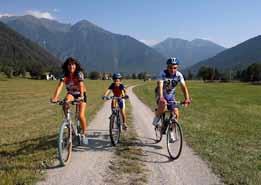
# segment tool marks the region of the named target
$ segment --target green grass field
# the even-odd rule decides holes
[[[186,141],[201,157],[207,161],[216,174],[220,176],[226,184],[246,184],[257,185],[261,184],[261,86],[256,86],[248,84],[238,83],[212,83],[190,82],[188,84],[190,93],[193,99],[192,105],[189,108],[181,110],[181,122],[183,126]],[[135,93],[147,104],[153,109],[155,108],[154,91],[156,81],[147,82],[147,85],[140,86],[134,89]],[[177,88],[178,98],[182,96],[180,88]]]
[[[14,79],[8,80],[2,77],[0,80],[0,121],[0,184],[34,184],[42,175],[42,170],[53,161],[56,157],[56,144],[58,128],[63,116],[61,109],[61,107],[49,103],[49,100],[53,93],[57,83],[57,81],[28,80],[24,79]],[[93,81],[87,80],[85,83],[87,87],[88,102],[87,107],[87,116],[88,122],[94,116],[96,111],[104,104],[101,98],[102,95],[112,81]],[[130,84],[135,82],[131,80]]]

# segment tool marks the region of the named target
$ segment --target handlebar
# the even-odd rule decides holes
[[[168,101],[167,105],[168,104],[169,106],[172,102],[173,103],[179,107],[184,106],[186,105],[184,104],[191,104],[192,100],[191,98],[190,101],[191,102],[181,101],[183,102],[179,101]]]
[[[54,101],[50,100],[51,103],[59,105],[64,105],[66,103],[71,103],[72,105],[76,105],[81,103],[83,100],[76,99],[72,101],[61,100],[57,100],[59,101],[53,102]]]
[[[115,99],[129,99],[129,96],[124,96],[120,97],[114,96],[105,96],[102,98],[106,100]]]

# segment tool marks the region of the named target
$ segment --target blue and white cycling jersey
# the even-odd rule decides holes
[[[172,75],[167,71],[169,70],[165,70],[160,73],[158,80],[162,80],[163,82],[163,95],[167,100],[171,100],[175,99],[176,90],[175,92],[175,90],[178,83],[185,84],[185,81],[183,75],[178,71],[173,75]]]

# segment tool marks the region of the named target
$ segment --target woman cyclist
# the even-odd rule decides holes
[[[87,98],[86,95],[86,89],[84,83],[84,76],[82,70],[82,69],[79,63],[75,58],[70,57],[66,59],[66,60],[62,66],[63,71],[65,75],[61,79],[56,88],[53,96],[51,99],[52,102],[56,102],[59,100],[59,96],[62,90],[64,84],[66,86],[67,92],[65,99],[68,103],[69,102],[76,100],[80,100],[80,103],[77,105],[79,109],[79,119],[81,124],[83,140],[84,143],[87,143],[87,139],[85,139],[87,134],[87,124],[85,114]],[[64,109],[65,111],[69,108],[69,104],[65,104]]]

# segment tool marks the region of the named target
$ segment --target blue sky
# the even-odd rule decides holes
[[[210,40],[227,47],[231,47],[250,38],[261,34],[261,0],[255,0],[190,0],[192,1],[184,0],[76,0],[72,1],[58,0],[46,0],[42,1],[32,0],[0,0],[0,15],[17,15],[32,14],[57,20],[58,21],[73,24],[80,20],[85,19],[90,21],[103,28],[112,32],[125,35],[129,35],[150,45],[158,42],[170,37],[191,40],[195,38],[201,38]]]

